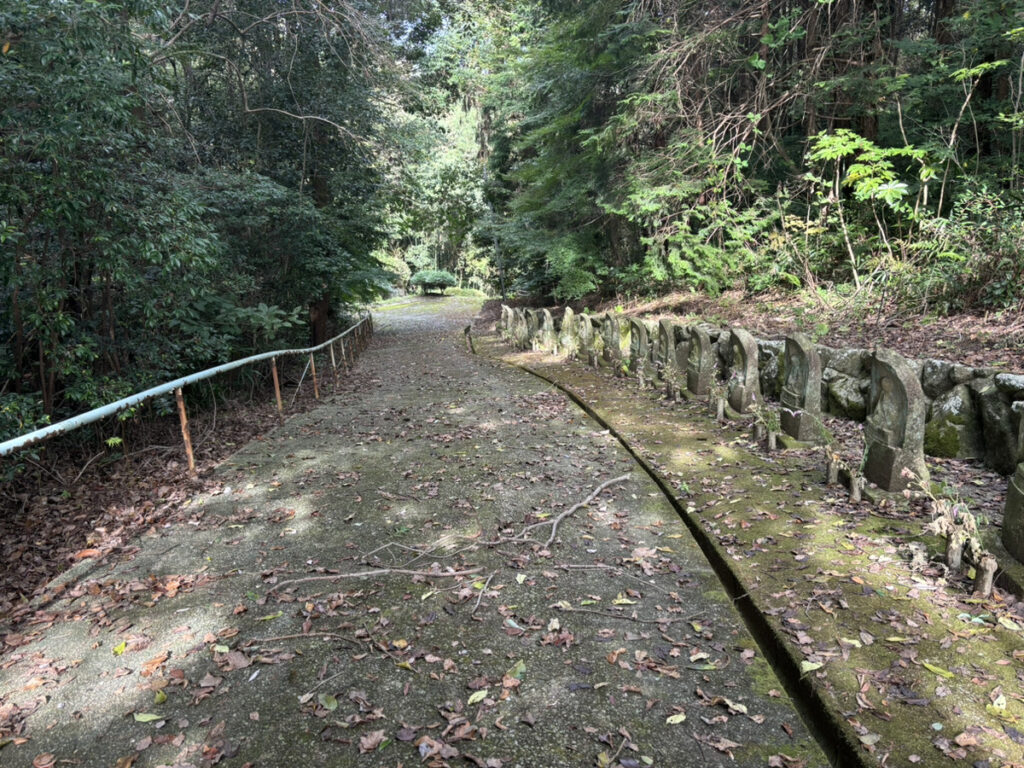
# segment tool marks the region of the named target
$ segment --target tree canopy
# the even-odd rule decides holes
[[[422,270],[446,270],[463,286],[537,294],[558,300],[685,289],[825,289],[937,312],[1020,306],[1023,282],[1024,0],[913,0],[909,3],[843,0],[743,0],[697,4],[675,0],[519,0],[305,3],[134,0],[83,3],[13,0],[0,9],[0,278],[1,433],[20,431],[46,418],[98,404],[158,380],[278,343],[323,338],[330,320]]]
[[[694,288],[714,293],[736,285],[755,291],[775,286],[872,288],[925,310],[1012,306],[1020,302],[1024,260],[1013,244],[1023,234],[1022,184],[1024,4],[977,0],[938,3],[760,2],[696,4],[661,0],[602,2],[584,4],[557,2],[522,4],[506,22],[514,50],[497,53],[487,65],[480,98],[490,123],[491,199],[503,215],[495,230],[520,286],[566,300],[586,295]],[[496,8],[476,5],[482,29],[493,29]]]
[[[0,303],[2,410],[0,433],[18,432],[47,417],[97,405],[160,380],[283,342],[323,337],[328,316],[377,296],[390,282],[373,251],[384,240],[391,125],[401,103],[410,99],[402,83],[400,48],[430,19],[415,15],[394,16],[369,3],[188,2],[139,1],[70,3],[53,0],[14,0],[0,9],[0,243],[2,247]]]

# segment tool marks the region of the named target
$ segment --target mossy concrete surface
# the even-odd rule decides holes
[[[380,309],[374,343],[335,392],[327,383],[324,404],[248,445],[221,467],[212,490],[187,500],[167,521],[100,562],[87,558],[50,587],[30,622],[0,631],[0,763],[7,768],[62,766],[468,766],[551,768],[558,766],[823,766],[827,763],[720,583],[663,493],[614,438],[553,387],[515,368],[466,353],[461,333],[480,302],[446,299],[403,299]],[[573,509],[602,485],[621,476],[586,505]]]
[[[918,507],[888,501],[883,507],[850,502],[843,487],[826,487],[821,454],[813,450],[768,454],[751,442],[747,424],[719,425],[709,416],[707,402],[668,403],[660,393],[548,355],[513,352],[496,338],[482,348],[558,384],[588,406],[650,468],[659,482],[675,491],[677,507],[715,560],[728,568],[723,578],[752,609],[751,623],[765,627],[764,647],[777,649],[776,660],[796,694],[806,702],[829,751],[878,766],[939,765],[961,761],[983,768],[1024,765],[1024,695],[1024,611],[1013,594],[999,592],[988,602],[971,598],[968,578],[947,574],[940,560],[941,541],[923,533],[929,516]]]

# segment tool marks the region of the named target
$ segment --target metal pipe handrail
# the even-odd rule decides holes
[[[179,378],[72,417],[0,443],[0,458],[60,434],[66,433],[116,414],[125,409],[159,396],[173,392],[183,387],[241,367],[287,355],[311,354],[325,349],[372,320],[372,316],[368,311],[360,320],[342,333],[319,345],[307,348],[279,350],[263,353],[227,363]]]

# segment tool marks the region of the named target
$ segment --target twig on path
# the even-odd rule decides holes
[[[612,485],[627,481],[631,475],[627,474],[607,481],[598,486],[587,498],[564,511],[553,519],[540,521],[526,526],[518,535],[508,538],[501,538],[488,543],[494,545],[516,542],[523,543],[536,540],[529,538],[526,534],[533,529],[550,524],[552,526],[549,539],[542,545],[546,548],[550,546],[556,537],[558,527],[563,520],[571,515],[577,510],[589,504],[604,490]]]
[[[488,578],[481,589],[473,609],[471,612],[471,616],[475,614],[480,605],[482,599],[485,593],[487,588],[491,582],[494,577],[494,572]]]
[[[624,736],[623,739],[618,748],[609,760],[609,765],[614,764],[617,758],[626,744],[631,738]]]
[[[346,668],[335,674],[323,679],[315,685],[305,694],[299,697],[301,699],[311,696],[316,690],[325,684],[351,671]]]
[[[340,634],[331,632],[310,632],[305,633],[286,635],[249,639],[245,645],[247,647],[253,645],[263,645],[275,642],[280,642],[290,640],[310,638],[331,638],[341,640],[360,648],[358,643],[350,638]]]
[[[435,548],[428,550],[424,550],[400,544],[396,542],[388,542],[366,553],[362,554],[362,558],[364,562],[369,560],[373,555],[381,551],[395,547],[411,552],[417,553],[417,557],[414,560],[427,555],[432,554]]]
[[[396,542],[389,542],[374,549],[362,555],[362,562],[369,566],[373,564],[371,557],[380,551],[389,549],[395,547],[413,553],[417,555],[404,563],[401,567],[405,568],[410,566],[418,560],[430,556],[442,559],[447,559],[455,557],[464,552],[472,549],[479,545],[471,545],[451,552],[447,554],[438,554],[437,551],[441,546],[435,546],[425,550],[400,544]]]
[[[621,576],[634,579],[647,587],[650,587],[667,595],[672,595],[672,592],[654,583],[650,580],[630,573],[620,566],[616,566],[605,564],[569,564],[563,563],[554,567],[567,571],[572,570],[604,570],[613,572],[617,576]]]
[[[617,619],[646,624],[668,624],[678,622],[687,622],[695,620],[702,615],[699,614],[688,617],[669,617],[658,619],[643,619],[633,616],[618,613],[568,607],[559,606],[555,603],[554,607],[563,612],[585,614],[591,614],[613,619]]]
[[[267,594],[272,594],[282,589],[286,586],[316,581],[334,581],[349,578],[367,578],[382,575],[398,574],[428,577],[459,577],[474,574],[481,571],[483,567],[479,567],[460,571],[441,572],[433,571],[413,570],[397,568],[383,568],[351,573],[343,573],[308,577],[286,581],[273,586]]]

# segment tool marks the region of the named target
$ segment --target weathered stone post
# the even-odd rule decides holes
[[[498,327],[501,336],[507,338],[512,330],[512,310],[508,305],[502,304],[501,307],[501,314]]]
[[[795,333],[785,339],[784,381],[781,393],[781,427],[785,433],[800,441],[820,443],[824,437],[821,416],[821,383],[822,373],[820,357],[812,342],[803,334]]]
[[[559,347],[562,353],[569,359],[573,360],[577,357],[579,350],[579,324],[576,316],[571,307],[566,307],[562,320],[558,340]]]
[[[656,380],[660,366],[658,362],[658,336],[659,330],[657,323],[644,321],[648,338],[647,371],[647,380],[652,383]]]
[[[540,311],[540,318],[541,324],[539,345],[541,350],[553,354],[557,354],[558,348],[557,334],[555,328],[553,317],[550,311],[545,308]]]
[[[612,367],[616,376],[623,376],[622,332],[618,318],[614,313],[608,312],[604,317],[602,324],[602,338],[604,343],[603,358],[606,363]]]
[[[585,356],[586,362],[588,366],[592,366],[596,368],[598,364],[598,345],[597,330],[594,324],[594,318],[586,314],[581,314],[578,319],[579,344],[581,353]]]
[[[687,367],[691,346],[691,331],[689,327],[674,324],[674,365],[676,369],[675,393],[677,397],[681,398],[687,384]]]
[[[1024,562],[1024,400],[1013,403],[1013,412],[1019,414],[1019,428],[1016,469],[1008,483],[1001,536],[1003,543],[1009,552],[1019,561]]]
[[[886,491],[898,491],[906,488],[911,478],[904,477],[903,470],[910,470],[922,483],[927,482],[929,475],[924,459],[923,442],[926,413],[925,398],[917,375],[903,357],[887,350],[877,350],[872,357],[869,409],[864,429],[866,447],[864,467],[864,477]]]
[[[656,374],[665,380],[671,364],[674,360],[674,327],[672,321],[666,317],[658,321],[657,334],[657,341],[654,352],[654,358]]]
[[[648,371],[649,345],[648,329],[645,322],[638,318],[629,318],[630,336],[630,350],[629,365],[630,373],[637,377],[640,387],[644,387],[649,379]]]
[[[714,374],[714,361],[711,341],[708,333],[698,326],[692,326],[690,330],[690,340],[686,368],[687,391],[694,396],[703,397],[708,394]]]
[[[521,350],[526,349],[529,345],[529,337],[528,320],[525,311],[518,307],[513,310],[512,325],[512,340],[515,347]]]
[[[527,321],[527,336],[526,341],[529,348],[533,351],[537,351],[540,343],[540,330],[542,323],[542,319],[538,310],[532,309],[527,309],[525,313]]]
[[[686,365],[689,352],[689,332],[684,328],[671,322],[666,329],[663,320],[662,325],[659,329],[659,344],[665,350],[663,359],[661,372],[665,387],[666,397],[670,400],[677,400],[681,395],[681,390],[685,387]]]
[[[753,403],[761,400],[761,396],[758,369],[758,349],[756,340],[745,330],[735,327],[730,329],[730,343],[732,351],[732,372],[728,381],[728,401],[731,408],[739,414],[748,413]]]

